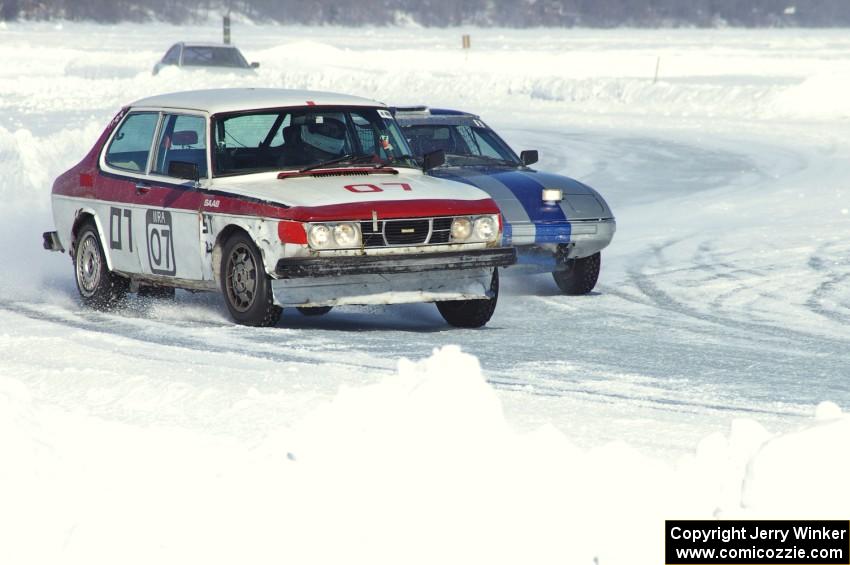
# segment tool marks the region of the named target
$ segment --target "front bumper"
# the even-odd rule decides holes
[[[587,257],[601,251],[610,244],[616,231],[616,221],[612,218],[603,220],[581,220],[571,222],[571,234],[570,239],[571,247],[569,258],[578,258]]]
[[[569,226],[565,227],[556,239],[541,228],[521,243],[515,238],[513,242],[517,250],[517,263],[506,271],[506,275],[533,274],[551,272],[559,269],[565,259],[577,259],[590,256],[605,249],[611,242],[616,231],[616,221],[612,218],[599,220],[579,220],[570,222]]]
[[[384,275],[495,268],[508,266],[517,262],[515,248],[498,248],[451,252],[436,252],[402,255],[307,257],[282,258],[277,264],[275,273],[277,277],[284,279],[293,279],[319,277],[332,277],[354,275]]]
[[[277,278],[271,280],[275,303],[281,306],[325,306],[433,302],[492,298],[491,281],[495,268],[508,266],[516,262],[516,252],[512,247],[469,251],[373,256],[345,256],[314,258],[293,258],[280,260],[276,269]]]

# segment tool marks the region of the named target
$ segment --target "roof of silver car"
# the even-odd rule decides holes
[[[209,42],[198,42],[185,41],[177,43],[186,47],[212,47],[229,49],[237,49],[236,45],[219,43]]]
[[[129,105],[134,108],[143,107],[185,109],[204,111],[212,113],[232,112],[295,106],[351,106],[384,107],[383,103],[364,98],[341,94],[304,90],[261,88],[224,88],[178,92],[154,96],[138,100]]]

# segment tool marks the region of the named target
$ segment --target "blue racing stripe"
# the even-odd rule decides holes
[[[571,224],[565,221],[557,224],[536,224],[536,232],[535,243],[569,243],[571,235]]]
[[[571,226],[561,206],[545,203],[542,199],[542,191],[545,187],[526,174],[514,171],[502,171],[490,175],[509,189],[515,196],[526,211],[535,226],[535,243],[569,243],[571,235]]]
[[[511,191],[526,211],[531,221],[536,224],[565,222],[567,218],[560,206],[547,204],[542,199],[543,186],[528,175],[519,172],[501,170],[503,171],[490,173],[489,176],[499,181]]]

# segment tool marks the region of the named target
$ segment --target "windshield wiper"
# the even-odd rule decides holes
[[[336,158],[321,162],[299,169],[301,173],[337,164],[345,163],[352,164],[367,160],[372,160],[377,156],[373,153],[371,154],[363,154],[359,155],[351,154],[347,154]]]

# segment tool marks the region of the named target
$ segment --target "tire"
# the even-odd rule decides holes
[[[139,297],[157,300],[166,300],[175,298],[176,291],[175,287],[143,285],[139,287],[137,294]]]
[[[266,274],[262,257],[254,242],[243,232],[237,232],[227,239],[223,249],[220,276],[221,287],[230,314],[237,323],[248,326],[269,327],[276,325],[280,318],[282,309],[274,304],[270,277]]]
[[[584,295],[590,293],[597,283],[601,267],[601,253],[598,252],[593,255],[584,258],[567,260],[566,263],[567,269],[553,272],[553,276],[556,283],[563,294],[570,295]]]
[[[491,318],[495,310],[498,298],[499,286],[498,270],[494,269],[490,290],[493,292],[493,297],[488,299],[480,299],[449,301],[437,302],[437,308],[445,320],[452,326],[464,328],[479,328],[484,326]]]
[[[321,307],[297,307],[297,309],[301,314],[305,316],[312,317],[324,315],[328,313],[332,310],[333,306],[325,306]]]
[[[129,280],[109,271],[97,228],[93,220],[86,220],[81,226],[77,234],[74,250],[73,261],[75,273],[75,279],[83,304],[90,307],[103,310],[108,310],[115,307],[125,296],[129,288]]]

